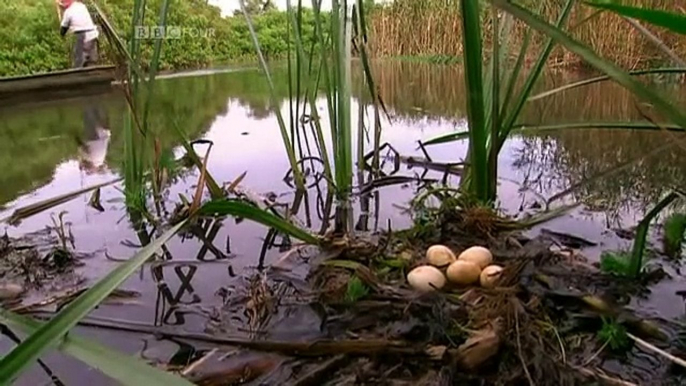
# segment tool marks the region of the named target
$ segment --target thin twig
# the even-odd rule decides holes
[[[225,346],[238,346],[258,351],[271,352],[277,352],[295,356],[312,357],[337,354],[364,355],[385,354],[390,353],[408,355],[426,356],[425,347],[406,344],[405,342],[380,339],[350,340],[315,340],[311,342],[265,341],[248,340],[235,337],[218,337],[202,333],[191,333],[175,331],[164,327],[149,326],[141,323],[113,319],[109,321],[104,318],[87,317],[77,323],[81,326],[94,327],[137,333],[150,334],[162,339],[167,338],[183,339]],[[40,315],[45,313],[34,314],[36,318],[45,319],[51,319]]]
[[[583,366],[587,366],[588,365],[596,358],[601,354],[600,353],[606,348],[610,341],[609,339],[605,341],[605,342],[600,348],[600,349],[595,352],[592,356],[583,363]]]
[[[204,356],[198,360],[197,360],[184,369],[181,373],[183,376],[187,376],[192,373],[195,369],[207,361],[210,357],[214,355],[218,350],[217,348],[214,348]]]
[[[580,366],[568,365],[573,369],[586,376],[602,380],[607,383],[611,385],[618,386],[639,386],[637,384],[625,381],[617,378],[611,377],[598,371],[593,371]]]
[[[686,151],[686,144],[683,143],[680,138],[677,138],[677,136],[659,124],[651,117],[645,112],[643,110],[638,103],[635,103],[635,106],[639,113],[642,117],[650,122],[660,129],[660,130],[665,132],[669,136],[670,136],[674,143],[678,145],[682,150]]]
[[[685,368],[686,368],[686,361],[671,354],[670,354],[663,350],[633,335],[634,334],[627,333],[628,337],[633,340],[640,346],[647,350],[657,354]]]
[[[686,62],[682,59],[671,49],[658,37],[637,21],[634,19],[627,17],[621,17],[630,24],[637,30],[641,33],[649,40],[658,48],[671,59],[680,66],[686,67]]]
[[[521,362],[524,371],[526,375],[529,382],[530,386],[535,386],[535,384],[528,369],[522,353],[520,336],[519,323],[518,313],[516,310],[514,311],[515,317],[516,336],[517,344],[518,356]]]

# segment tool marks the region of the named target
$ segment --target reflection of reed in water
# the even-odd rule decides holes
[[[396,61],[375,61],[372,66],[374,80],[380,91],[380,95],[388,109],[393,111],[393,115],[399,118],[409,120],[423,120],[427,118],[437,120],[458,118],[462,116],[465,104],[464,81],[461,66],[437,65],[423,63]],[[371,102],[359,71],[353,71],[354,89],[354,95],[367,103]]]
[[[612,169],[623,168],[608,176],[590,182],[576,191],[575,198],[589,198],[598,208],[614,212],[625,211],[630,208],[642,210],[651,205],[674,183],[678,183],[686,177],[686,163],[680,155],[678,146],[667,146],[677,138],[685,139],[680,135],[656,131],[575,129],[558,131],[536,136],[528,135],[516,166],[532,168],[532,173],[550,181],[538,186],[548,192],[567,188]],[[626,90],[612,83],[604,82],[564,92],[553,97],[532,102],[522,120],[533,124],[556,124],[568,122],[644,121],[638,106],[641,101],[637,100]],[[663,92],[678,104],[686,101],[686,91],[666,85]],[[559,85],[575,80],[578,76],[555,81]],[[655,115],[655,121],[664,121]],[[532,155],[538,154],[539,160]]]
[[[107,114],[102,105],[96,102],[94,103],[87,103],[84,109],[84,132],[79,144],[79,165],[81,170],[85,170],[88,174],[105,172],[106,166],[105,161],[111,135],[107,118]]]
[[[633,209],[642,211],[651,206],[674,184],[679,184],[686,179],[686,163],[677,146],[669,146],[673,141],[673,136],[665,133],[622,131],[587,130],[572,132],[561,132],[543,137],[528,137],[523,140],[525,144],[520,150],[515,166],[528,171],[527,175],[536,176],[532,182],[539,192],[549,195],[583,182],[588,182],[571,195],[576,199],[584,200],[597,209],[601,209],[616,215]],[[593,177],[614,169],[619,169],[612,174],[593,180]]]
[[[674,141],[673,135],[654,131],[606,130],[573,129],[526,136],[515,167],[527,171],[539,193],[549,196],[601,173],[631,161]],[[461,118],[465,102],[463,75],[459,66],[441,66],[428,64],[393,61],[381,61],[374,64],[374,75],[385,103],[395,116],[414,122],[426,119],[426,115],[437,120]],[[673,146],[647,159],[629,166],[608,177],[594,181],[576,191],[576,198],[593,198],[594,203],[601,208],[617,211],[633,208],[642,209],[654,202],[669,184],[683,180],[686,175],[686,161],[681,160],[678,147]],[[602,82],[567,91],[529,103],[518,122],[532,124],[561,124],[565,123],[638,121],[643,119],[636,106],[641,102],[624,89],[610,82]],[[593,76],[588,74],[568,72],[548,72],[541,80],[534,94]],[[665,85],[662,91],[677,103],[686,103],[686,89]],[[660,117],[654,116],[655,121],[663,121]],[[647,83],[651,78],[642,77]]]

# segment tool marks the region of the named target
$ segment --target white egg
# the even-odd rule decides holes
[[[475,263],[482,269],[491,264],[493,260],[493,256],[489,249],[479,246],[474,246],[465,250],[459,255],[458,260],[470,261]]]
[[[456,260],[455,254],[448,247],[441,245],[434,245],[427,249],[426,256],[428,263],[432,265],[437,267],[441,267],[446,266],[452,263]]]
[[[407,276],[407,280],[411,287],[416,290],[422,292],[429,292],[444,287],[446,280],[442,272],[433,266],[426,265],[417,267],[410,271]]]
[[[482,287],[487,288],[491,288],[495,287],[498,281],[502,276],[503,268],[497,265],[491,265],[483,269],[480,276],[480,283]]]
[[[476,263],[464,260],[457,260],[449,266],[446,273],[449,281],[461,285],[467,285],[475,283],[479,280],[481,269]]]

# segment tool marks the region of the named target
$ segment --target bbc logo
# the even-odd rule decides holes
[[[137,26],[135,29],[135,39],[143,40],[154,39],[152,40],[161,39],[180,39],[184,37],[199,38],[209,38],[214,37],[214,29],[212,28],[208,29],[190,28],[175,26]]]

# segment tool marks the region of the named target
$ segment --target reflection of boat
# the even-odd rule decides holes
[[[99,93],[106,89],[110,89],[116,73],[116,66],[110,65],[97,66],[21,76],[14,77],[0,78],[0,105],[4,105],[31,100],[55,99],[91,93]]]

